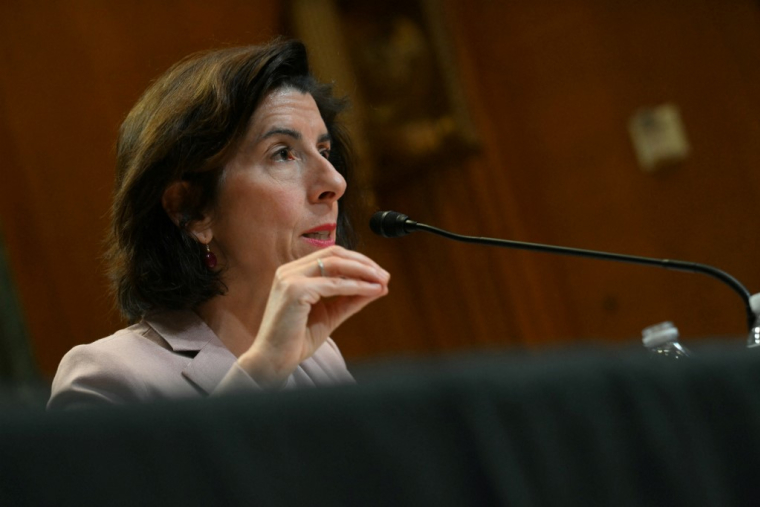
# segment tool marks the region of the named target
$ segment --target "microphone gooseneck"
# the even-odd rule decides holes
[[[721,270],[708,265],[676,260],[651,258],[589,250],[507,240],[483,237],[468,236],[457,234],[411,220],[407,215],[392,211],[382,211],[374,213],[370,221],[370,227],[374,233],[387,238],[400,237],[415,231],[424,231],[462,242],[488,245],[523,250],[553,253],[563,255],[655,266],[681,271],[706,274],[723,282],[738,294],[743,300],[748,321],[748,327],[751,331],[757,318],[750,305],[750,293],[736,278]]]

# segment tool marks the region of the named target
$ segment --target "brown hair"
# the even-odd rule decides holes
[[[330,161],[348,182],[352,165],[349,140],[336,119],[345,106],[345,100],[333,98],[330,86],[318,83],[310,74],[305,46],[297,41],[275,41],[266,45],[224,49],[194,54],[177,63],[147,89],[121,125],[117,147],[117,172],[107,256],[110,277],[122,314],[133,322],[150,311],[160,309],[189,309],[226,291],[219,272],[208,270],[202,262],[202,247],[185,227],[214,204],[223,167],[246,132],[249,121],[257,106],[270,91],[283,87],[292,88],[313,96],[332,139]],[[189,182],[189,190],[183,204],[179,226],[172,221],[162,206],[162,195],[169,184],[181,180]],[[352,247],[352,231],[346,214],[345,195],[341,198],[336,242],[347,247]]]

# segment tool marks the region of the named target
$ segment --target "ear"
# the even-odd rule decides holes
[[[191,195],[190,183],[186,181],[175,181],[166,188],[162,196],[162,206],[169,217],[176,226],[186,230],[195,236],[198,241],[203,244],[209,244],[214,235],[211,226],[211,214],[205,214],[199,219],[189,216],[186,210],[187,201],[191,199]]]

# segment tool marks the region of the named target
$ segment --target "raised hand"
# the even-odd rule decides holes
[[[313,253],[282,266],[276,272],[270,294],[258,334],[249,350],[240,356],[239,363],[260,385],[273,386],[282,384],[298,365],[313,354],[340,324],[371,302],[387,294],[390,275],[366,255],[337,246],[333,246]]]

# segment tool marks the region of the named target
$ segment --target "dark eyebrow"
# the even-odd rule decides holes
[[[276,127],[263,134],[258,137],[257,142],[259,142],[267,138],[277,135],[285,135],[299,141],[303,139],[301,133],[292,129]],[[332,136],[328,133],[324,133],[318,138],[317,143],[332,142]]]
[[[281,128],[275,127],[258,137],[257,142],[261,141],[269,137],[276,135],[285,135],[293,138],[296,140],[301,140],[302,136],[300,132],[291,129],[285,128]]]

